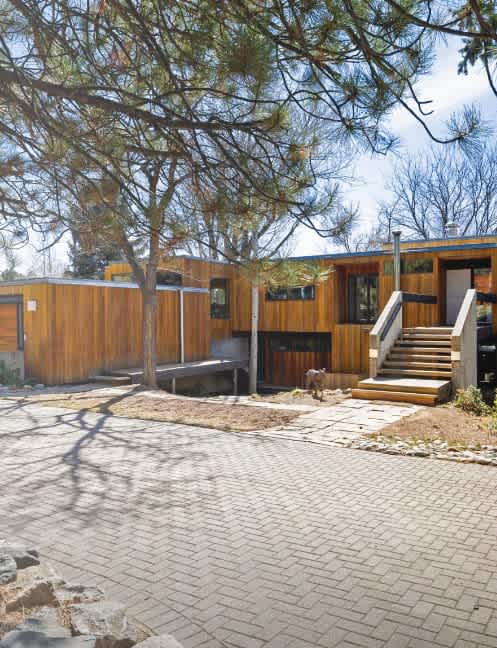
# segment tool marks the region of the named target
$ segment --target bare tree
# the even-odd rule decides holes
[[[482,235],[494,233],[497,229],[497,148],[489,148],[469,157],[453,150],[435,149],[424,155],[406,155],[395,169],[387,185],[392,197],[379,205],[379,219],[385,238],[389,238],[391,231],[398,228],[410,235],[424,239],[445,237],[447,222],[457,222],[461,235]]]

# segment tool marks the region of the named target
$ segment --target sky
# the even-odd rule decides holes
[[[460,43],[450,38],[450,44],[441,43],[438,47],[432,74],[421,79],[417,86],[419,98],[432,101],[433,114],[426,120],[436,135],[444,135],[444,124],[452,114],[466,104],[475,104],[480,108],[484,118],[494,124],[497,101],[490,89],[485,74],[481,69],[471,68],[467,76],[457,74]],[[351,164],[350,174],[354,179],[353,185],[343,187],[346,201],[359,205],[361,217],[361,228],[368,229],[375,223],[378,202],[388,197],[385,184],[398,160],[398,154],[406,151],[419,152],[430,148],[431,142],[419,123],[401,107],[392,112],[389,122],[390,128],[400,139],[400,147],[397,152],[382,156],[361,155]],[[33,245],[17,253],[21,269],[26,272],[33,268],[37,274],[61,274],[67,262],[67,242],[63,242],[53,249],[49,260],[37,254]],[[305,228],[299,233],[298,242],[293,249],[294,255],[308,255],[329,252],[337,248]],[[3,264],[0,260],[0,269]]]
[[[457,66],[460,57],[458,51],[461,46],[458,41],[451,39],[450,44],[441,43],[438,48],[432,74],[421,79],[417,86],[419,98],[432,100],[433,114],[426,120],[434,134],[443,136],[446,122],[452,114],[466,104],[474,104],[480,107],[484,119],[495,123],[495,110],[497,106],[497,100],[490,89],[483,69],[471,68],[467,76],[457,74]],[[400,154],[404,152],[421,152],[430,148],[432,144],[430,139],[421,126],[407,111],[400,107],[391,114],[389,125],[392,131],[400,140],[400,147],[396,153],[390,153],[386,156],[361,155],[353,165],[354,184],[344,188],[344,195],[347,202],[359,203],[361,218],[361,228],[369,229],[377,217],[377,203],[389,196],[384,184],[391,175]],[[298,245],[294,250],[295,254],[302,255],[328,252],[334,249],[332,245],[308,230],[300,234]]]

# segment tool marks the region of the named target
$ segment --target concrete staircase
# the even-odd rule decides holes
[[[361,381],[352,392],[353,397],[408,402],[419,404],[434,405],[438,402],[442,402],[450,397],[452,372],[451,357],[451,327],[417,327],[415,328],[403,328],[401,332],[378,371],[377,377]]]

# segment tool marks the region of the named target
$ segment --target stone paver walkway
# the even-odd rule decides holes
[[[109,595],[129,604],[132,613],[158,632],[171,632],[188,648],[371,648],[494,647],[497,637],[497,471],[485,467],[388,456],[293,441],[142,421],[0,401],[0,535],[14,534],[41,547],[43,553],[65,577],[100,584]]]
[[[261,431],[262,435],[292,439],[336,446],[343,446],[352,440],[359,439],[365,434],[380,432],[384,427],[416,412],[423,408],[419,406],[408,404],[394,404],[356,399],[347,399],[333,406],[317,409],[311,413],[302,415],[284,426]]]

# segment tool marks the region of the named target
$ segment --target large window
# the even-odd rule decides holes
[[[229,300],[228,279],[212,279],[210,283],[211,313],[211,318],[216,319],[225,319],[229,318]]]
[[[157,272],[157,285],[174,286],[182,286],[182,275],[176,272],[159,270]]]
[[[158,270],[156,275],[157,279],[157,285],[172,286],[182,286],[182,278],[181,274],[175,272]],[[116,273],[112,274],[111,279],[113,282],[128,283],[126,282],[134,283],[135,281],[133,275],[130,271],[129,273]]]
[[[326,333],[321,334],[291,333],[283,333],[281,334],[270,334],[270,350],[273,352],[289,352],[326,353],[331,351],[331,335]]]
[[[266,300],[271,301],[281,301],[304,300],[315,300],[315,285],[306,285],[308,286],[296,287],[279,287],[271,288],[266,291]]]
[[[352,323],[370,323],[376,320],[378,313],[378,275],[351,275],[348,279],[348,320]]]

